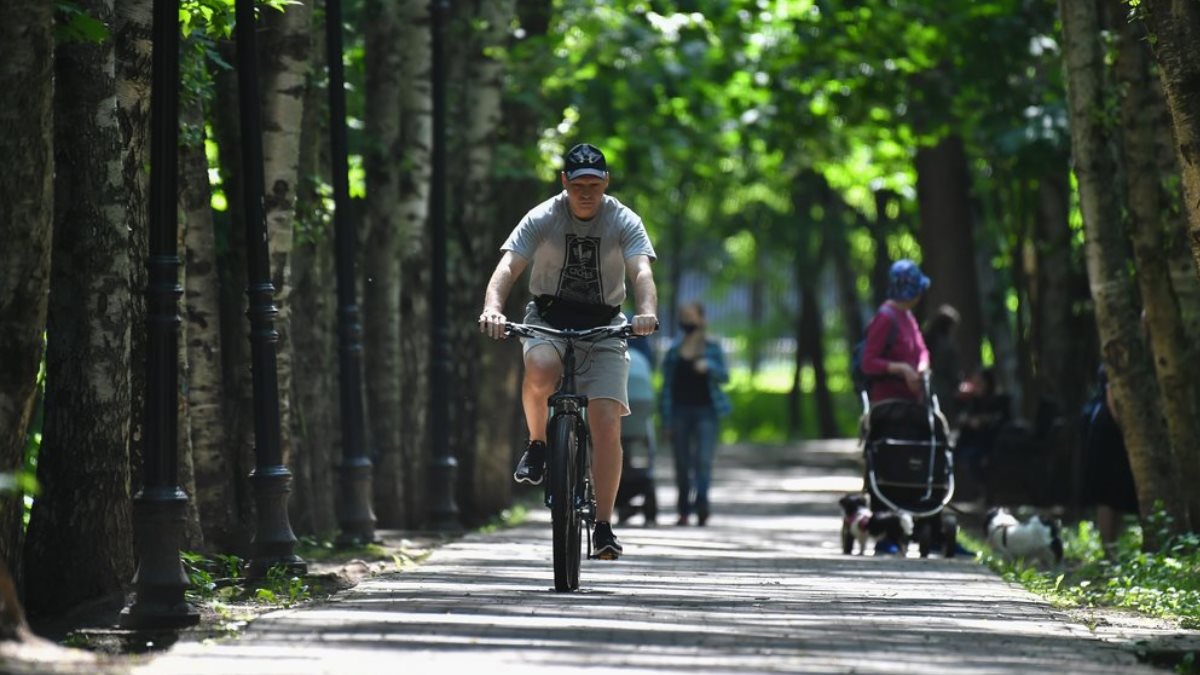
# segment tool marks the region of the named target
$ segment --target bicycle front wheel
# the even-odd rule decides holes
[[[577,589],[579,584],[581,545],[581,518],[575,501],[578,452],[577,447],[578,440],[575,416],[563,415],[554,419],[549,437],[549,471],[553,541],[553,563],[556,592],[565,592]]]

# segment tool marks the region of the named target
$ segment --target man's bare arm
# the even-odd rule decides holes
[[[637,255],[626,259],[626,270],[633,287],[635,312],[633,323],[633,331],[639,335],[646,335],[653,332],[657,324],[657,291],[653,276],[650,258],[645,255]]]
[[[479,320],[481,331],[495,339],[503,337],[505,318],[503,311],[504,305],[516,281],[526,269],[528,260],[511,251],[506,251],[497,265],[486,288],[483,309]]]

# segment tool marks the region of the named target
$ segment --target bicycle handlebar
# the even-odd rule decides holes
[[[584,329],[557,329],[541,325],[505,322],[505,336],[514,335],[525,337],[535,337],[539,335],[566,339],[581,340],[592,340],[613,337],[625,339],[631,339],[647,337],[633,333],[632,325],[628,323],[615,326],[610,325]]]

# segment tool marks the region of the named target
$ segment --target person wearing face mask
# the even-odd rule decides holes
[[[721,345],[706,335],[704,309],[700,303],[693,302],[681,307],[678,323],[683,335],[668,349],[663,362],[663,382],[660,402],[661,422],[674,451],[676,484],[678,491],[678,525],[687,525],[693,512],[700,526],[707,524],[710,513],[709,492],[719,419],[731,411],[731,401],[720,387],[730,379]]]

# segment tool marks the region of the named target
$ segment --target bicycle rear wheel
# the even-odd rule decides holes
[[[581,545],[581,528],[580,515],[575,500],[577,474],[576,465],[578,458],[577,446],[576,419],[570,415],[563,415],[554,419],[549,437],[549,470],[553,540],[553,563],[556,592],[565,592],[577,589],[579,584]]]

